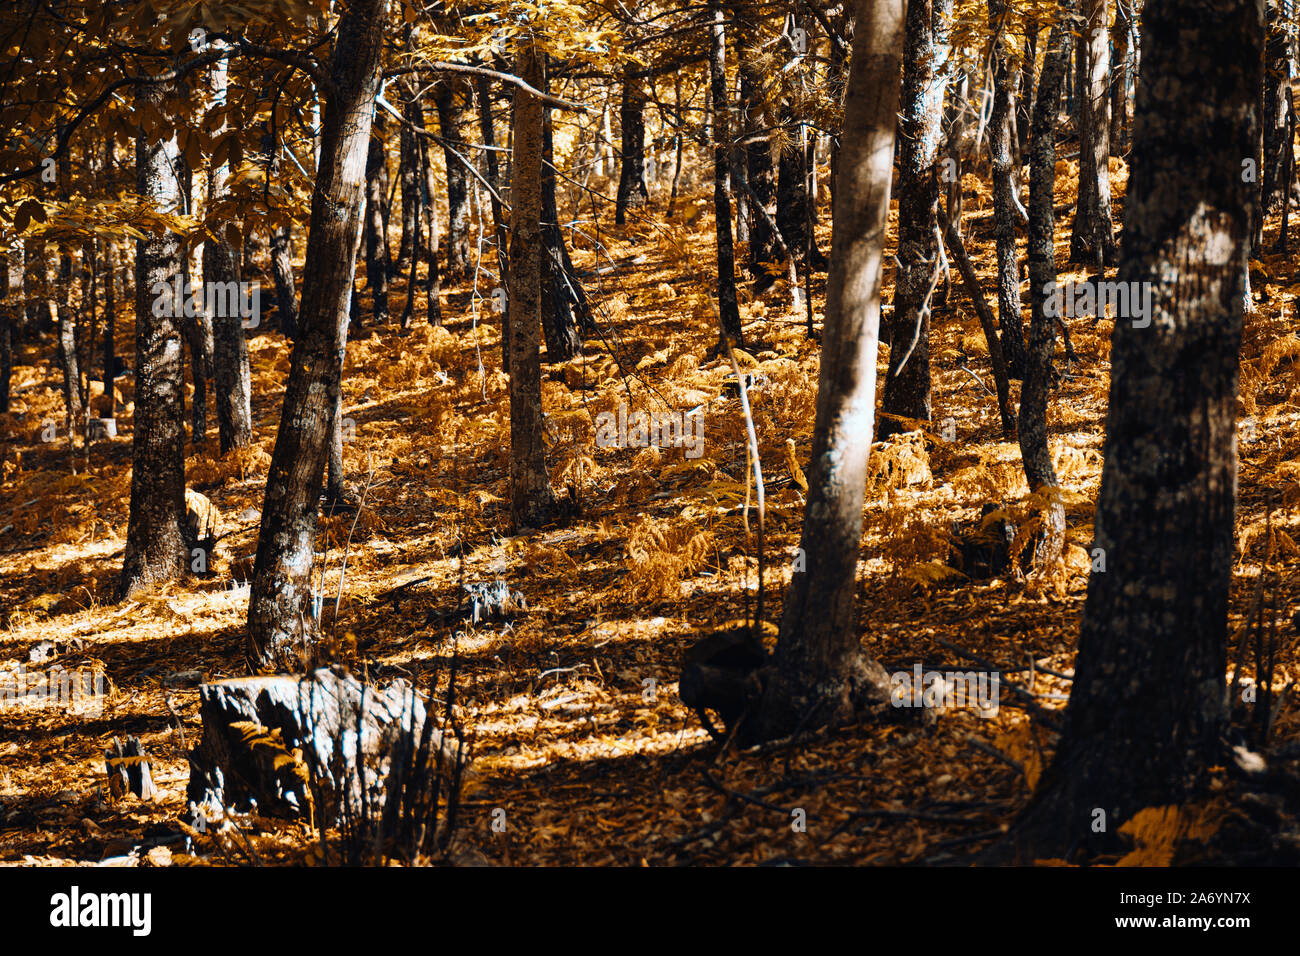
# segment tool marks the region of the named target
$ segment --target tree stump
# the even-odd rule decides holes
[[[105,753],[110,795],[115,801],[129,793],[142,800],[153,800],[157,790],[152,780],[150,763],[143,746],[137,737],[126,737],[125,743],[114,736],[110,748]]]
[[[191,774],[187,795],[192,806],[215,809],[218,818],[228,809],[246,811],[255,800],[259,812],[280,817],[315,816],[318,825],[336,824],[346,812],[353,818],[376,812],[383,803],[385,782],[394,756],[401,760],[418,751],[426,717],[425,705],[407,682],[399,680],[383,690],[364,684],[342,670],[320,669],[309,675],[258,676],[219,681],[200,685],[201,740],[190,756]],[[441,732],[431,726],[427,747],[430,761],[445,744]]]

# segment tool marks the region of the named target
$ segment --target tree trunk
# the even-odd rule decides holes
[[[1036,19],[1031,19],[1027,22],[1024,47],[1022,53],[1019,89],[1019,105],[1017,127],[1019,135],[1018,152],[1021,158],[1027,157],[1030,151],[1029,140],[1035,101],[1035,78],[1037,50],[1040,25]]]
[[[714,200],[716,227],[718,309],[722,335],[738,346],[744,343],[736,291],[732,223],[732,209],[729,178],[731,158],[731,136],[728,118],[729,100],[726,76],[726,50],[725,15],[717,0],[713,0],[709,66],[713,127],[714,161]]]
[[[304,273],[300,333],[294,347],[279,429],[269,471],[250,598],[247,655],[251,671],[302,667],[297,651],[314,633],[310,579],[320,490],[327,455],[332,411],[336,403],[360,230],[366,163],[374,101],[379,88],[385,0],[355,0],[340,17],[331,68],[335,88],[325,101],[320,158],[313,197]]]
[[[229,310],[229,297],[225,297],[227,307],[208,317],[213,337],[212,364],[220,449],[222,455],[233,449],[248,446],[252,441],[251,380],[248,351],[240,309]],[[240,282],[239,259],[235,249],[228,241],[208,239],[204,242],[203,259],[204,283],[221,283],[227,288]],[[211,167],[208,188],[209,205],[219,202],[227,193],[228,167],[223,164]],[[224,100],[227,83],[226,61],[220,61],[210,72],[214,99]],[[242,290],[239,298],[243,304]]]
[[[998,309],[1001,344],[1006,357],[1009,375],[1016,378],[1024,377],[1025,350],[1020,293],[1020,274],[1016,243],[1016,226],[1020,218],[1017,171],[1012,154],[1013,143],[1010,119],[1015,109],[1014,83],[1015,75],[1011,67],[1005,37],[996,37],[993,52],[994,99],[990,125],[990,146],[993,186],[998,287]],[[1004,22],[1005,0],[989,0],[989,18],[991,26]]]
[[[399,274],[413,269],[413,263],[418,263],[419,231],[420,181],[421,177],[420,150],[415,132],[403,122],[399,134],[399,162],[398,177],[400,189],[401,232],[395,269]],[[402,112],[405,119],[410,120],[412,95],[404,91]]]
[[[1054,201],[1057,116],[1062,84],[1070,68],[1071,32],[1077,16],[1072,0],[1062,0],[1049,40],[1035,106],[1031,132],[1031,171],[1029,197],[1028,256],[1031,305],[1031,319],[1018,426],[1022,460],[1030,492],[1047,498],[1041,503],[1043,522],[1036,547],[1037,560],[1046,563],[1055,560],[1064,545],[1065,519],[1062,501],[1055,491],[1057,480],[1047,436],[1047,409],[1053,372],[1056,325],[1053,305],[1048,301],[1054,293],[1056,278]]]
[[[447,268],[443,276],[458,282],[469,275],[475,261],[470,249],[469,208],[470,174],[464,165],[469,151],[463,138],[462,127],[465,120],[465,111],[462,101],[465,88],[461,80],[443,79],[435,89],[435,102],[439,120],[440,137],[443,141],[449,214],[446,231]]]
[[[901,267],[896,276],[891,325],[890,360],[884,388],[878,430],[881,440],[916,427],[903,419],[926,421],[931,420],[931,378],[929,352],[930,301],[937,279],[939,248],[936,213],[939,195],[936,165],[942,136],[943,99],[948,61],[947,22],[952,10],[951,0],[913,0],[908,4],[901,98],[899,168],[898,257]]]
[[[862,1],[859,6],[846,98],[844,128],[833,217],[832,250],[808,496],[800,544],[807,570],[797,567],[788,589],[775,658],[758,713],[756,737],[771,739],[840,719],[865,703],[888,697],[888,678],[881,666],[863,655],[857,630],[855,599],[865,485],[874,410],[882,260],[887,226],[905,13],[904,0]]]
[[[738,67],[740,86],[743,146],[747,188],[747,201],[752,205],[762,205],[762,211],[755,211],[750,221],[749,231],[750,271],[756,278],[755,293],[760,292],[772,284],[775,278],[763,265],[778,259],[778,242],[768,219],[772,215],[776,191],[776,170],[772,156],[772,144],[763,99],[764,79],[757,67],[759,51],[753,23],[748,21],[743,11],[738,8],[732,13],[738,24]]]
[[[75,446],[75,435],[82,429],[84,414],[81,398],[80,379],[77,344],[77,320],[71,305],[72,261],[70,253],[64,252],[59,257],[59,290],[57,302],[52,311],[57,312],[57,354],[62,373],[64,402],[70,449]]]
[[[1145,73],[1161,80],[1138,86],[1120,281],[1147,284],[1152,308],[1140,321],[1116,321],[1112,338],[1112,372],[1101,489],[1095,517],[1095,540],[1108,565],[1089,582],[1073,688],[1058,749],[1011,841],[1020,858],[1085,856],[1117,849],[1119,825],[1143,807],[1184,804],[1196,797],[1211,767],[1228,761],[1220,738],[1226,728],[1227,607],[1231,574],[1237,466],[1235,426],[1242,315],[1240,305],[1255,192],[1241,177],[1241,161],[1258,135],[1263,36],[1262,5],[1226,0],[1148,0],[1144,11]]]
[[[500,282],[504,288],[508,275],[508,237],[504,221],[502,205],[500,199],[501,181],[495,145],[495,131],[491,108],[491,97],[490,88],[486,77],[479,77],[475,91],[481,136],[485,147],[486,176],[492,191],[490,202],[492,213]],[[509,309],[502,311],[502,352],[503,370],[509,373]]]
[[[542,282],[541,318],[549,363],[565,361],[576,356],[581,349],[580,325],[591,327],[591,317],[584,290],[570,260],[559,221],[556,191],[551,110],[548,104],[543,103],[543,143],[541,233],[545,248]],[[550,92],[544,66],[543,92]]]
[[[1080,142],[1079,185],[1070,249],[1070,261],[1101,267],[1114,264],[1116,252],[1112,221],[1109,170],[1109,83],[1108,0],[1084,0],[1083,13],[1086,20],[1078,49]]]
[[[1132,28],[1130,6],[1136,0],[1115,0],[1115,17],[1111,32],[1112,58],[1111,112],[1110,143],[1113,151],[1118,152],[1125,143],[1128,120],[1128,98],[1130,42]]]
[[[1262,131],[1263,135],[1263,161],[1261,173],[1262,212],[1265,216],[1277,213],[1289,192],[1287,180],[1287,157],[1294,148],[1289,136],[1288,104],[1285,92],[1291,81],[1291,63],[1288,32],[1289,20],[1278,0],[1267,3],[1267,25],[1263,95]]]
[[[508,297],[509,321],[511,450],[510,469],[512,522],[515,530],[541,527],[554,513],[555,501],[548,476],[539,366],[541,292],[546,251],[541,231],[544,111],[542,102],[534,95],[518,88],[514,94],[514,136],[512,164],[510,241]],[[543,81],[542,54],[532,45],[521,41],[517,54],[517,75],[537,90]]]
[[[384,114],[380,111],[373,122],[366,163],[366,193],[365,238],[367,284],[372,296],[372,317],[376,326],[388,321],[388,289],[389,253],[383,214],[384,193],[383,180],[386,166],[384,143],[385,123]]]
[[[135,271],[136,350],[135,361],[135,402],[130,507],[126,547],[119,589],[123,598],[142,588],[180,576],[189,568],[189,550],[194,544],[185,528],[185,507],[182,340],[181,324],[184,320],[184,296],[175,294],[184,274],[182,246],[176,234],[165,232],[137,240]],[[137,192],[162,212],[175,213],[181,209],[181,184],[178,177],[180,156],[176,138],[151,143],[142,133],[136,139]],[[136,97],[156,110],[163,103],[164,87],[155,84],[138,87]]]
[[[619,183],[616,197],[615,222],[620,225],[625,223],[627,209],[643,207],[649,199],[645,180],[645,125],[644,120],[645,94],[642,79],[635,76],[635,64],[629,63],[625,68],[620,109],[621,142]]]

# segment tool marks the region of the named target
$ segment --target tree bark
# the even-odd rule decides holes
[[[931,420],[931,378],[929,352],[930,300],[935,285],[939,248],[936,214],[939,196],[937,162],[942,136],[943,99],[948,61],[947,22],[952,10],[951,0],[913,0],[908,4],[901,98],[899,166],[898,259],[901,264],[896,276],[891,325],[890,357],[877,428],[881,440],[916,427],[905,420]]]
[[[636,76],[634,66],[629,64],[625,69],[622,85],[621,103],[619,111],[621,134],[619,185],[616,196],[615,222],[620,225],[625,224],[627,209],[644,207],[649,197],[645,181],[645,134],[644,111],[646,99],[642,80]]]
[[[1036,100],[1031,132],[1031,171],[1029,195],[1028,260],[1030,282],[1031,318],[1018,425],[1022,460],[1030,492],[1047,498],[1042,503],[1043,522],[1036,547],[1036,559],[1044,563],[1057,559],[1064,545],[1065,515],[1060,495],[1055,492],[1057,480],[1047,435],[1047,410],[1053,373],[1056,321],[1049,299],[1056,282],[1054,201],[1057,117],[1062,85],[1070,68],[1071,31],[1077,18],[1073,0],[1062,0],[1049,40]]]
[[[1262,87],[1263,103],[1262,123],[1263,141],[1263,161],[1261,173],[1262,212],[1265,216],[1277,213],[1289,191],[1287,180],[1287,157],[1294,147],[1289,136],[1288,104],[1285,92],[1291,81],[1290,41],[1288,31],[1289,19],[1284,13],[1280,2],[1273,0],[1267,4],[1267,25],[1264,78]]]
[[[135,404],[130,504],[127,539],[118,593],[124,598],[141,589],[182,575],[189,567],[189,550],[194,544],[185,529],[182,331],[185,297],[175,295],[177,282],[184,280],[183,251],[177,235],[166,231],[137,241],[135,271],[136,343],[135,368]],[[141,131],[136,140],[137,192],[163,212],[177,212],[181,206],[180,155],[176,138],[151,143]],[[162,105],[166,89],[161,83],[138,87],[136,97],[156,110]]]
[[[248,446],[252,441],[251,378],[248,350],[241,315],[225,307],[209,317],[213,338],[212,364],[220,449],[222,455],[233,449]],[[203,271],[205,283],[238,284],[241,279],[238,253],[228,241],[208,239],[204,242]],[[229,170],[225,164],[211,167],[208,185],[208,204],[218,203],[226,195]],[[210,71],[213,97],[224,99],[227,82],[226,61],[221,61]]]
[[[759,51],[755,25],[742,8],[737,7],[732,14],[737,23],[737,56],[740,85],[743,154],[747,187],[746,198],[749,204],[763,206],[749,220],[749,256],[750,272],[756,277],[755,292],[760,292],[772,284],[775,278],[762,264],[778,259],[778,242],[768,219],[772,215],[776,191],[776,169],[772,156],[772,145],[763,96],[764,79],[758,68]]]
[[[1025,346],[1021,309],[1019,263],[1016,245],[1016,226],[1020,219],[1017,169],[1012,155],[1013,141],[1010,121],[1015,109],[1014,84],[1016,77],[1011,67],[1005,36],[994,37],[992,66],[993,72],[994,96],[989,135],[994,199],[999,326],[1002,349],[1006,357],[1009,374],[1016,378],[1024,378]],[[1004,23],[1006,0],[990,0],[988,7],[991,28]]]
[[[1112,337],[1110,399],[1094,544],[1106,554],[1106,572],[1091,575],[1080,636],[1078,660],[1061,743],[1013,837],[1012,848],[1021,859],[1083,857],[1117,848],[1119,826],[1143,807],[1186,803],[1200,793],[1210,767],[1228,761],[1221,738],[1226,726],[1227,606],[1231,574],[1237,465],[1235,427],[1242,315],[1240,306],[1255,190],[1241,179],[1241,164],[1258,134],[1263,38],[1262,5],[1224,0],[1148,0],[1144,13],[1144,70],[1161,81],[1138,86],[1120,281],[1149,284],[1152,308],[1143,321],[1116,321]]]
[[[1130,42],[1132,29],[1132,14],[1129,7],[1136,0],[1115,0],[1115,17],[1111,31],[1112,59],[1112,73],[1110,117],[1110,143],[1113,151],[1120,151],[1125,142],[1128,124],[1128,98]]]
[[[864,656],[857,631],[855,599],[865,485],[874,410],[882,260],[886,238],[905,13],[904,0],[863,0],[859,4],[845,108],[845,121],[834,207],[832,249],[807,506],[800,541],[807,569],[796,569],[788,589],[773,666],[761,699],[755,737],[771,739],[846,717],[865,702],[888,698],[888,679],[880,665]]]
[[[726,77],[726,48],[725,15],[718,0],[713,0],[709,66],[713,127],[714,159],[714,204],[716,227],[718,309],[722,336],[738,346],[744,343],[736,291],[730,184],[731,142],[728,87]]]
[[[1116,249],[1112,222],[1109,171],[1109,75],[1108,0],[1083,0],[1083,14],[1085,21],[1078,51],[1079,123],[1080,137],[1079,185],[1070,249],[1070,261],[1085,263],[1100,268],[1115,263]]]
[[[550,105],[543,103],[543,162],[541,176],[542,205],[541,216],[541,230],[545,248],[543,267],[541,315],[548,362],[566,361],[576,356],[581,349],[580,327],[591,327],[591,317],[584,290],[570,259],[560,224],[556,194],[557,177],[554,162],[553,136]],[[545,62],[543,68],[543,92],[550,92]]]
[[[310,576],[320,491],[327,454],[332,413],[336,402],[360,232],[366,161],[374,103],[379,87],[385,0],[355,0],[340,17],[330,69],[334,86],[325,101],[320,156],[313,198],[304,274],[300,334],[295,343],[279,429],[269,471],[250,598],[247,657],[252,672],[302,666],[298,651],[313,635]]]
[[[445,79],[436,86],[434,97],[439,120],[440,137],[443,141],[449,214],[446,229],[446,244],[447,267],[443,275],[452,281],[460,281],[469,275],[474,261],[470,246],[470,176],[461,157],[469,157],[462,130],[465,120],[465,108],[462,101],[465,94],[465,85],[459,80]]]
[[[385,122],[383,113],[378,113],[373,123],[367,153],[366,174],[365,248],[367,284],[372,296],[372,317],[376,326],[388,321],[388,292],[389,252],[383,214],[384,192],[383,182],[386,165],[384,144]]]
[[[515,529],[540,527],[555,514],[555,501],[548,476],[539,364],[541,322],[540,315],[545,248],[541,232],[544,113],[543,103],[534,95],[518,88],[514,94],[514,137],[512,165],[508,301],[509,317],[511,452],[510,469],[512,522]],[[517,52],[517,75],[536,89],[543,83],[542,54],[533,45],[521,42]]]

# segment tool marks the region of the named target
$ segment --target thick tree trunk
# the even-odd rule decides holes
[[[646,99],[642,79],[636,77],[634,64],[629,64],[625,69],[622,85],[620,116],[621,135],[619,184],[616,197],[615,224],[624,224],[627,210],[644,206],[648,200],[648,192],[645,181],[645,134],[644,111]]]
[[[1016,245],[1016,226],[1021,216],[1018,195],[1018,172],[1012,156],[1013,142],[1010,121],[1015,109],[1014,83],[1016,78],[1011,66],[1005,37],[997,37],[993,51],[994,100],[990,124],[990,142],[995,220],[999,327],[1002,349],[1006,357],[1009,375],[1016,378],[1024,377],[1025,345],[1021,309],[1019,264]],[[994,25],[1004,22],[1005,0],[989,0],[989,24]]]
[[[1041,503],[1043,522],[1036,548],[1036,558],[1044,563],[1057,559],[1064,545],[1065,517],[1061,498],[1056,492],[1057,478],[1047,436],[1047,409],[1053,372],[1053,358],[1056,336],[1056,322],[1053,297],[1056,279],[1054,202],[1057,116],[1062,84],[1070,68],[1071,32],[1077,19],[1073,0],[1062,0],[1049,40],[1034,111],[1031,134],[1031,171],[1029,197],[1028,256],[1031,304],[1031,322],[1026,353],[1019,422],[1019,441],[1029,490],[1046,498]]]
[[[834,208],[832,250],[807,503],[800,542],[807,569],[797,567],[788,589],[775,658],[763,693],[754,737],[771,739],[841,719],[864,705],[888,698],[888,678],[881,666],[863,655],[858,634],[855,598],[866,474],[874,413],[881,273],[887,226],[905,13],[904,0],[862,1],[859,6],[845,107],[845,121]]]
[[[470,239],[470,174],[464,165],[469,153],[463,137],[462,129],[466,119],[463,101],[466,91],[464,82],[453,79],[445,79],[435,88],[435,102],[439,120],[440,137],[443,141],[449,214],[446,230],[446,244],[447,267],[443,276],[453,281],[460,281],[469,275],[474,263]]]
[[[1080,155],[1078,196],[1071,237],[1070,260],[1098,267],[1115,264],[1116,250],[1112,222],[1109,171],[1109,89],[1108,0],[1083,0],[1084,28],[1078,51]]]
[[[223,455],[232,449],[248,446],[252,441],[251,380],[248,350],[240,310],[229,310],[229,297],[225,297],[225,308],[208,317],[213,337],[212,365],[220,448]],[[208,239],[204,242],[203,271],[205,283],[219,283],[228,288],[232,282],[237,288],[241,278],[238,253],[228,241]],[[208,204],[219,202],[227,192],[228,169],[224,164],[211,169],[208,187]],[[213,95],[224,100],[227,83],[226,64],[222,61],[214,66],[211,77]]]
[[[183,296],[175,295],[177,282],[184,280],[183,251],[177,235],[166,231],[137,241],[135,269],[136,352],[135,359],[135,402],[130,507],[125,555],[120,580],[121,597],[184,573],[189,568],[189,550],[194,544],[185,530],[182,331],[185,304]],[[137,192],[163,212],[177,212],[181,206],[181,184],[178,177],[180,156],[176,139],[151,142],[141,133],[136,140]],[[164,102],[162,85],[139,86],[136,97],[156,110]]]
[[[1243,282],[1255,189],[1241,180],[1241,162],[1257,135],[1263,40],[1262,5],[1224,0],[1148,0],[1144,13],[1145,71],[1161,80],[1138,86],[1120,280],[1149,288],[1151,308],[1141,319],[1116,321],[1112,339],[1112,372],[1101,489],[1096,511],[1094,545],[1106,555],[1106,570],[1090,577],[1073,688],[1058,749],[1011,841],[1020,858],[1085,856],[1118,848],[1120,825],[1143,807],[1184,804],[1195,798],[1211,767],[1227,761],[1221,740],[1228,718],[1225,693],[1227,606],[1231,574],[1237,465],[1235,427]]]
[[[544,107],[536,96],[518,88],[514,95],[514,137],[512,165],[508,300],[509,318],[511,451],[510,468],[512,522],[515,529],[540,527],[555,514],[555,500],[550,484],[547,466],[539,365],[541,292],[546,252],[541,230]],[[530,44],[521,43],[517,53],[517,75],[536,89],[543,83],[542,53]]]
[[[710,30],[710,99],[712,106],[714,157],[714,204],[716,227],[718,309],[722,336],[731,339],[734,345],[743,344],[743,337],[736,290],[730,185],[731,143],[728,87],[726,77],[726,48],[725,15],[719,3],[713,0],[713,20]]]
[[[948,59],[947,22],[952,10],[951,0],[913,0],[908,4],[901,98],[899,168],[898,259],[901,265],[896,277],[891,324],[890,358],[877,428],[881,439],[915,428],[908,420],[931,420],[931,377],[929,351],[930,301],[936,284],[939,249],[936,214],[939,192],[936,166],[942,137],[942,111]]]
[[[294,347],[280,425],[270,467],[250,597],[247,655],[251,671],[302,667],[298,651],[314,633],[310,576],[321,485],[327,456],[332,412],[336,401],[362,217],[361,211],[372,114],[378,90],[386,0],[355,0],[340,17],[331,68],[335,87],[325,102],[320,157],[313,199],[304,274],[300,333]]]

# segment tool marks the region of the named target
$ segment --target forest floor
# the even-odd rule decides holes
[[[510,537],[508,525],[508,392],[495,317],[466,284],[446,289],[443,327],[354,327],[345,374],[348,479],[361,511],[327,520],[320,544],[332,604],[345,543],[351,538],[333,653],[373,680],[421,676],[458,654],[460,720],[473,741],[474,764],[465,786],[460,839],[473,857],[503,864],[749,864],[780,861],[879,864],[955,861],[1000,834],[1026,799],[1051,750],[1005,687],[996,716],[949,710],[934,727],[865,724],[842,728],[795,747],[722,753],[675,693],[683,650],[700,635],[752,612],[757,570],[754,515],[746,519],[745,430],[729,364],[705,355],[716,344],[711,209],[701,195],[602,238],[618,269],[589,281],[602,330],[576,361],[543,369],[554,484],[576,490],[582,514],[568,525]],[[111,862],[150,865],[243,862],[243,851],[174,842],[188,778],[187,752],[199,735],[197,682],[242,674],[246,599],[231,586],[248,578],[290,346],[267,330],[251,339],[256,446],[235,456],[187,447],[187,481],[220,509],[225,537],[210,576],[190,578],[114,604],[128,517],[132,425],[129,405],[115,440],[94,443],[86,470],[64,440],[41,442],[43,422],[63,422],[59,370],[28,348],[15,372],[13,413],[0,419],[3,454],[0,520],[0,676],[24,665],[37,643],[53,639],[62,668],[100,666],[112,684],[102,715],[14,705],[0,712],[0,861],[49,865]],[[984,336],[954,267],[951,292],[933,314],[934,423],[874,450],[858,588],[862,641],[889,671],[977,669],[955,647],[993,662],[1048,709],[1064,707],[1086,587],[1108,391],[1110,319],[1069,319],[1076,360],[1052,396],[1048,427],[1071,526],[1065,561],[1041,573],[974,582],[945,573],[952,522],[972,520],[985,502],[1002,502],[1022,522],[1031,511],[1017,445],[1001,440]],[[1267,254],[1258,265],[1242,355],[1240,502],[1230,628],[1235,647],[1268,551],[1272,555],[1267,590],[1284,622],[1300,604],[1300,340],[1295,333],[1300,270],[1294,258]],[[767,502],[766,619],[776,621],[799,537],[804,498],[792,475],[787,440],[806,466],[814,419],[819,353],[783,283],[742,304]],[[704,408],[704,451],[597,448],[593,418],[623,402],[631,411]],[[503,579],[526,596],[530,609],[511,625],[469,627],[458,639],[439,613],[460,605],[460,583]],[[114,736],[138,735],[152,756],[156,801],[109,801],[103,752]],[[991,201],[986,181],[967,176],[964,232],[988,296],[995,290]],[[262,820],[249,840],[259,862],[304,862],[311,854],[308,827]],[[1057,262],[1065,262],[1077,172],[1060,163]],[[1175,850],[1149,827],[1125,862],[1169,862]],[[1300,709],[1288,694],[1273,727],[1273,742],[1300,741]],[[1281,630],[1276,689],[1300,672],[1295,632]],[[1238,811],[1225,774],[1221,795],[1194,811],[1221,824]],[[118,317],[119,354],[133,355],[129,302]],[[579,244],[574,259],[589,271],[610,260]],[[1111,161],[1118,224],[1127,171]],[[400,316],[405,281],[398,279],[391,311]],[[491,829],[494,809],[505,809],[505,832]],[[829,253],[829,221],[822,222],[818,244]],[[1067,265],[1061,280],[1087,274]]]

